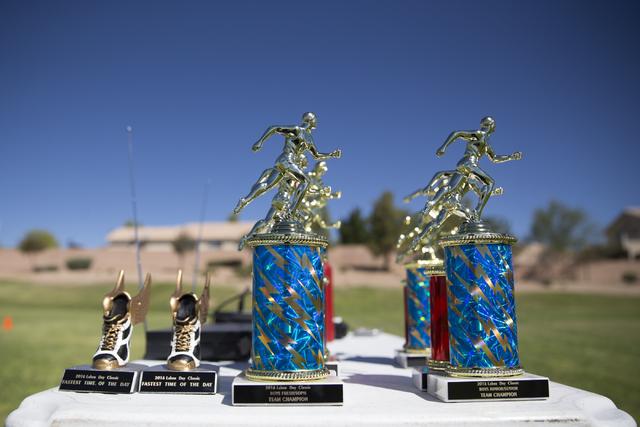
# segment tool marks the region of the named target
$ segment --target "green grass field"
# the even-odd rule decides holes
[[[640,417],[640,298],[555,294],[522,294],[517,297],[521,362],[529,372],[549,376],[551,380],[604,395],[612,399],[619,408],[631,414],[637,421]],[[0,419],[6,418],[27,396],[58,385],[64,369],[71,366],[89,363],[100,339],[102,296],[113,289],[113,285],[83,287],[42,286],[24,283],[0,282],[0,318],[11,315],[15,324],[11,331],[0,330]],[[352,329],[359,327],[380,328],[390,333],[404,335],[403,305],[401,289],[378,289],[358,287],[335,290],[335,315],[342,316]],[[148,318],[149,329],[170,327],[169,298],[173,290],[173,284],[154,284]],[[142,324],[134,328],[131,359],[140,359],[144,354],[144,334]],[[213,307],[235,293],[232,289],[213,285],[212,296]],[[127,291],[137,294],[137,286],[129,284]]]

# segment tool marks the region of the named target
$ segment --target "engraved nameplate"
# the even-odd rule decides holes
[[[467,401],[502,400],[530,400],[547,399],[549,395],[549,382],[548,378],[526,373],[520,376],[501,378],[457,378],[431,374],[428,375],[428,391],[430,395],[447,402]]]
[[[168,370],[166,365],[152,366],[142,371],[140,379],[139,393],[160,393],[183,394],[215,394],[217,391],[217,367],[209,364],[201,364],[200,367],[189,371],[176,371]]]
[[[248,380],[243,373],[234,379],[232,387],[232,405],[244,405],[248,406],[261,405],[276,405],[280,406],[287,405],[343,405],[343,382],[333,373],[325,380],[309,382],[261,382]]]
[[[106,393],[129,394],[137,391],[138,379],[140,371],[145,367],[141,365],[131,364],[115,370],[102,370],[94,369],[92,365],[86,364],[66,369],[60,383],[59,390],[63,391],[82,392]]]

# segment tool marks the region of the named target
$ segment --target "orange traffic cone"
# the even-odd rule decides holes
[[[13,328],[13,319],[11,315],[6,315],[3,319],[2,325],[2,329],[5,331],[11,331]]]

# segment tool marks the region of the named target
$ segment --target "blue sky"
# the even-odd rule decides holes
[[[399,206],[402,197],[424,185],[436,171],[453,169],[464,151],[463,141],[456,141],[442,158],[434,154],[452,130],[477,128],[482,117],[492,114],[498,123],[492,142],[497,154],[523,151],[523,160],[495,165],[485,158],[479,163],[506,193],[489,201],[484,214],[506,217],[519,239],[529,234],[533,210],[555,198],[572,207],[584,207],[593,221],[605,227],[627,206],[640,206],[638,121],[640,117],[640,35],[638,2],[554,1],[519,2],[339,1],[189,1],[36,2],[0,1],[0,241],[4,247],[15,246],[28,230],[36,228],[51,230],[62,244],[73,241],[87,247],[103,246],[105,234],[132,218],[126,127],[132,126],[139,221],[149,226],[199,221],[204,181],[212,179],[206,220],[224,220],[266,167],[271,167],[283,144],[283,137],[273,136],[257,154],[250,148],[270,124],[297,125],[303,112],[315,111],[319,124],[313,133],[320,152],[342,148],[343,158],[329,160],[325,183],[343,191],[343,198],[328,203],[333,219],[344,219],[355,206],[369,214],[372,203],[385,189],[394,191]],[[256,220],[264,216],[273,195],[267,194],[247,207],[240,219]],[[418,197],[407,208],[418,212],[426,201]]]

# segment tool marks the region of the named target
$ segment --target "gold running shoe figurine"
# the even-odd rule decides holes
[[[133,326],[143,321],[146,317],[150,300],[151,288],[151,274],[147,275],[142,289],[136,297],[132,298],[124,289],[124,271],[121,269],[114,290],[104,296],[103,305],[104,313],[103,320],[102,337],[98,349],[93,357],[93,367],[102,370],[111,370],[123,367],[128,363],[130,354],[130,343]]]
[[[191,292],[182,292],[182,270],[179,269],[176,282],[176,291],[171,295],[170,303],[173,321],[173,336],[171,344],[171,352],[167,360],[167,369],[177,371],[188,371],[200,367],[201,353],[200,341],[201,337],[201,325],[205,323],[208,315],[210,287],[210,277],[207,272],[205,287],[200,298]]]

